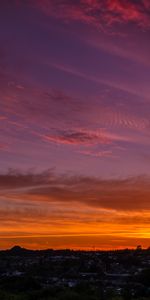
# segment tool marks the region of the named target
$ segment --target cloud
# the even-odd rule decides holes
[[[134,23],[143,28],[149,28],[150,24],[149,11],[150,8],[148,0],[140,0],[136,1],[128,0],[81,0],[77,1],[63,0],[62,1],[56,0],[29,0],[28,3],[31,7],[37,8],[47,15],[62,19],[67,22],[69,21],[80,22],[91,25],[99,29],[103,30],[106,26],[110,27],[110,25],[115,24]],[[7,1],[12,5],[13,2],[17,5],[24,4],[23,0],[13,0],[14,1]]]
[[[0,149],[5,155],[9,152],[13,161],[11,165],[15,166],[15,155],[18,162],[18,154],[27,158],[31,157],[31,165],[37,165],[36,159],[42,164],[43,160],[47,166],[46,161],[50,151],[54,149],[55,145],[59,145],[59,150],[65,146],[65,150],[70,152],[70,157],[76,153],[85,160],[93,157],[93,161],[102,157],[108,160],[121,157],[124,161],[126,159],[119,150],[114,149],[114,145],[132,147],[137,144],[143,145],[146,148],[149,144],[149,130],[150,122],[148,117],[149,105],[133,99],[129,97],[126,102],[120,93],[117,93],[117,98],[113,99],[115,94],[112,89],[108,92],[102,89],[100,95],[90,95],[88,99],[84,99],[84,96],[78,97],[58,89],[42,89],[31,86],[24,86],[24,90],[16,87],[22,84],[15,82],[5,87],[7,92],[0,92],[2,101],[0,101],[3,113],[1,123],[1,145]],[[99,146],[96,151],[90,148],[91,146]]]
[[[41,138],[45,141],[53,143],[68,145],[72,145],[76,146],[83,145],[88,146],[101,144],[106,145],[112,144],[115,142],[130,142],[130,143],[139,141],[138,140],[138,138],[131,137],[124,134],[123,135],[111,132],[103,129],[95,130],[90,130],[88,131],[84,129],[73,129],[71,130],[57,131],[57,134],[41,135]]]
[[[100,68],[98,74],[92,73],[94,72],[90,70],[90,72],[85,72],[85,70],[77,69],[76,67],[62,64],[60,63],[48,62],[47,65],[60,71],[73,75],[73,76],[81,78],[87,81],[89,81],[93,82],[102,86],[106,86],[113,89],[113,90],[125,92],[126,94],[130,94],[133,96],[141,97],[141,96],[147,99],[149,99],[149,85],[148,87],[146,82],[146,84],[142,82],[142,87],[140,80],[139,83],[140,88],[141,89],[137,88],[137,81],[132,80],[128,81],[125,77],[124,80],[120,80],[120,78],[116,78],[115,73],[113,73],[113,77],[111,74],[107,74],[107,76],[104,76],[104,73]],[[109,51],[107,51],[107,52],[111,51],[111,47],[109,45]],[[125,64],[123,68],[125,72],[126,70]],[[130,69],[130,73],[134,71]],[[103,47],[101,44],[101,48]],[[94,58],[93,61],[94,63]],[[98,66],[98,61],[97,64]]]
[[[0,116],[0,121],[8,119],[4,116]]]
[[[82,150],[78,152],[84,155],[93,157],[106,158],[113,158],[115,157],[112,152],[113,151],[108,150],[100,151],[94,151],[86,150]]]
[[[76,118],[84,111],[85,107],[78,98],[70,95],[62,90],[58,89],[49,88],[45,89],[32,85],[27,85],[21,88],[22,85],[16,82],[11,82],[3,84],[2,89],[0,95],[2,100],[0,100],[1,104],[1,108],[5,115],[4,116],[0,116],[0,122],[2,117],[2,120],[6,119],[5,114],[9,117],[15,116],[16,124],[18,119],[16,118],[21,119],[22,124],[24,121],[29,126],[34,123],[44,124],[44,129],[47,124],[51,124],[51,120],[53,120],[53,128],[57,115],[58,123],[62,121],[66,120],[66,123],[72,121],[73,117]],[[13,122],[15,122],[13,117]],[[19,119],[18,124],[19,124],[20,120]]]
[[[55,186],[51,187],[49,186],[47,187],[30,190],[29,194],[33,199],[42,197],[43,200],[48,201],[52,201],[77,202],[94,207],[114,209],[118,210],[143,209],[150,209],[150,205],[149,201],[150,195],[149,186],[149,182],[142,182],[138,179],[130,180],[112,180],[104,181],[99,180],[97,184],[92,180],[87,179],[87,183],[84,183],[80,189],[80,184],[72,187],[71,189],[67,183],[64,187]],[[135,187],[136,184],[139,187]]]
[[[40,184],[45,184],[50,181],[51,173],[51,171],[49,170],[45,172],[39,174],[35,174],[31,172],[27,173],[21,173],[16,170],[12,169],[10,169],[8,173],[4,174],[0,174],[0,185],[1,189],[14,189],[27,187],[28,188],[32,186],[37,186]],[[53,176],[52,177],[53,179]]]
[[[73,21],[78,21],[92,25],[102,29],[106,25],[121,23],[134,23],[140,26],[145,28],[150,26],[149,10],[149,6],[148,1],[138,1],[134,2],[130,0],[87,0],[73,1],[65,0],[61,1],[51,0],[34,0],[30,3],[36,6],[44,12],[45,14],[55,16],[56,18],[60,18],[66,21],[72,20]]]
[[[71,131],[71,130],[65,131],[61,131],[57,134],[59,135],[46,135],[42,137],[44,140],[60,144],[77,145],[83,145],[102,144],[110,144],[113,138],[111,140],[111,134],[110,136],[108,135],[107,137],[107,133],[99,131],[100,132],[92,131],[88,131],[82,130],[76,131],[78,130]]]
[[[87,248],[91,243],[101,247],[108,248],[108,239],[109,241],[109,247],[112,248],[122,245],[120,239],[122,239],[131,246],[130,238],[141,240],[139,244],[148,243],[149,233],[150,209],[150,189],[149,191],[150,178],[142,176],[123,179],[102,179],[93,177],[77,176],[69,174],[57,175],[52,170],[37,174],[32,172],[24,173],[12,170],[7,173],[0,175],[0,220],[1,244],[4,248],[10,238],[12,245],[19,240],[19,244],[25,243],[35,248],[46,247],[45,243],[42,245],[42,239],[49,240],[50,247],[62,247],[61,239],[63,239],[63,248],[67,245],[72,248],[81,247],[80,238],[83,242],[82,246]],[[56,244],[52,239],[58,239]],[[85,242],[82,240],[87,237]],[[37,244],[31,244],[37,242]]]
[[[22,201],[27,201],[43,203],[62,203],[67,205],[71,205],[74,203],[80,204],[91,207],[120,210],[150,210],[150,191],[149,186],[150,182],[150,178],[142,176],[140,177],[133,177],[125,179],[109,179],[103,180],[98,178],[78,176],[56,175],[52,172],[47,171],[41,174],[23,174],[17,173],[0,174],[0,186],[1,190],[0,194],[1,198],[7,197],[9,199],[22,199]]]
[[[8,145],[6,144],[0,144],[0,152],[2,150],[3,151],[4,150],[5,152],[8,147]]]
[[[146,27],[144,26],[149,26],[150,19],[149,18],[148,11],[146,11],[146,7],[145,3],[142,2],[144,1],[137,1],[137,3],[133,3],[133,1],[117,0],[108,0],[107,3],[108,7],[108,11],[111,13],[110,22],[117,22],[121,21],[128,22],[133,22],[138,23],[136,24]],[[112,16],[112,21],[111,19]]]

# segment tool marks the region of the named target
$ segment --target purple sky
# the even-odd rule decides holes
[[[11,1],[7,0],[0,3],[0,160],[2,178],[14,174],[17,169],[21,177],[24,172],[36,174],[49,169],[57,175],[64,174],[67,178],[73,176],[85,178],[89,177],[98,180],[118,180],[118,186],[122,185],[122,180],[129,180],[134,177],[137,182],[149,181],[150,171],[150,54],[150,4],[148,0],[135,1],[116,0],[112,1],[86,0],[71,1],[67,0],[47,0]],[[1,209],[4,211],[16,205],[14,198],[9,198],[3,184],[4,191],[0,196]],[[129,200],[142,202],[144,198],[131,197],[130,192],[125,200],[128,204]],[[146,207],[141,205],[139,213],[144,209],[149,214],[149,205],[147,201]],[[148,190],[142,185],[141,190]],[[15,188],[20,188],[16,183]],[[11,233],[9,228],[7,234]]]

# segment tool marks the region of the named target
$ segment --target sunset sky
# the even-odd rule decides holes
[[[146,247],[150,246],[150,0],[1,0],[0,5],[0,249],[4,249],[17,245],[33,249],[54,248],[93,249],[109,249],[141,246]]]

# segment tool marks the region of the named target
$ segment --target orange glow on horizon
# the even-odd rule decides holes
[[[0,21],[0,90],[0,248],[7,249],[17,244],[25,248],[36,249],[52,248],[57,249],[67,248],[76,249],[112,249],[135,248],[138,244],[145,248],[150,247],[150,82],[150,0],[127,1],[123,0],[80,0],[76,1],[66,0],[57,1],[53,0],[9,0],[0,2],[0,10],[2,14]]]

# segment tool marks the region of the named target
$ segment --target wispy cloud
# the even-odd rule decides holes
[[[84,155],[93,157],[102,158],[114,158],[117,156],[113,155],[113,152],[109,150],[99,151],[98,151],[82,150],[78,152]]]
[[[53,244],[73,247],[89,245],[95,243],[106,248],[117,245],[132,245],[131,237],[135,244],[140,236],[140,243],[149,238],[150,202],[150,177],[138,174],[149,174],[150,114],[149,59],[150,5],[148,0],[105,0],[28,0],[0,1],[1,18],[0,23],[2,29],[0,36],[1,45],[0,50],[0,151],[1,155],[0,194],[0,237],[4,247],[6,239],[13,243],[26,238],[29,245],[29,238],[38,238],[32,242],[32,247],[45,246],[42,240],[44,236],[54,243],[53,236],[63,238]],[[12,169],[6,171],[10,166],[24,170],[31,168],[29,172],[22,172]],[[56,165],[57,174],[53,169],[41,173],[46,167]],[[128,174],[135,174],[132,178]]]
[[[98,132],[81,130],[75,131],[60,131],[58,135],[51,135],[43,136],[43,138],[44,140],[60,144],[81,145],[90,145],[99,143],[102,144],[108,144],[111,142],[111,138],[106,134],[103,132]]]
[[[115,179],[103,180],[98,178],[78,176],[70,176],[64,175],[58,176],[51,172],[45,172],[41,174],[24,174],[13,172],[0,176],[1,197],[10,197],[18,199],[33,201],[47,202],[51,203],[55,202],[71,203],[80,203],[88,206],[120,210],[129,210],[150,209],[150,202],[149,204],[150,192],[149,187],[150,179],[144,176],[138,177],[134,177],[123,179]]]
[[[131,142],[135,141],[131,137],[125,136],[121,136],[121,135],[109,132],[103,129],[95,130],[96,131],[89,130],[89,131],[82,129],[78,130],[73,130],[59,131],[57,135],[45,135],[40,137],[46,141],[52,142],[60,144],[77,145],[88,145],[101,144],[105,144],[105,145],[113,143],[113,141],[126,141]]]
[[[147,246],[149,239],[150,203],[150,189],[149,191],[150,178],[142,176],[123,179],[103,179],[92,177],[65,175],[57,175],[52,171],[47,171],[38,174],[31,172],[27,173],[11,170],[10,172],[0,175],[0,224],[1,240],[3,247],[7,244],[18,242],[34,248],[46,247],[44,240],[45,238],[52,247],[71,247],[75,248],[88,247],[91,243],[104,248],[124,246],[127,244],[131,246],[136,245],[139,238],[141,243]],[[52,239],[58,239],[57,242]],[[132,243],[129,239],[132,238]],[[122,238],[124,242],[122,245]]]
[[[120,78],[116,77],[114,73],[112,77],[107,71],[107,76],[105,76],[104,72],[99,69],[98,73],[93,72],[93,67],[91,66],[92,67],[90,72],[85,72],[84,70],[78,69],[73,66],[66,65],[56,62],[58,63],[52,62],[47,62],[49,66],[69,74],[73,75],[73,76],[85,79],[86,81],[90,81],[100,85],[106,86],[110,88],[130,94],[134,96],[140,97],[142,96],[147,99],[149,99],[149,85],[148,87],[146,82],[146,85],[144,82],[145,88],[146,89],[141,88],[137,88],[137,83],[138,82],[134,83],[134,79],[132,84],[126,79],[128,78],[124,78],[124,80],[120,80]],[[122,70],[127,71],[125,70],[125,66],[126,65],[122,66]],[[139,85],[141,85],[141,83],[139,80]],[[133,72],[133,69],[129,71]]]

